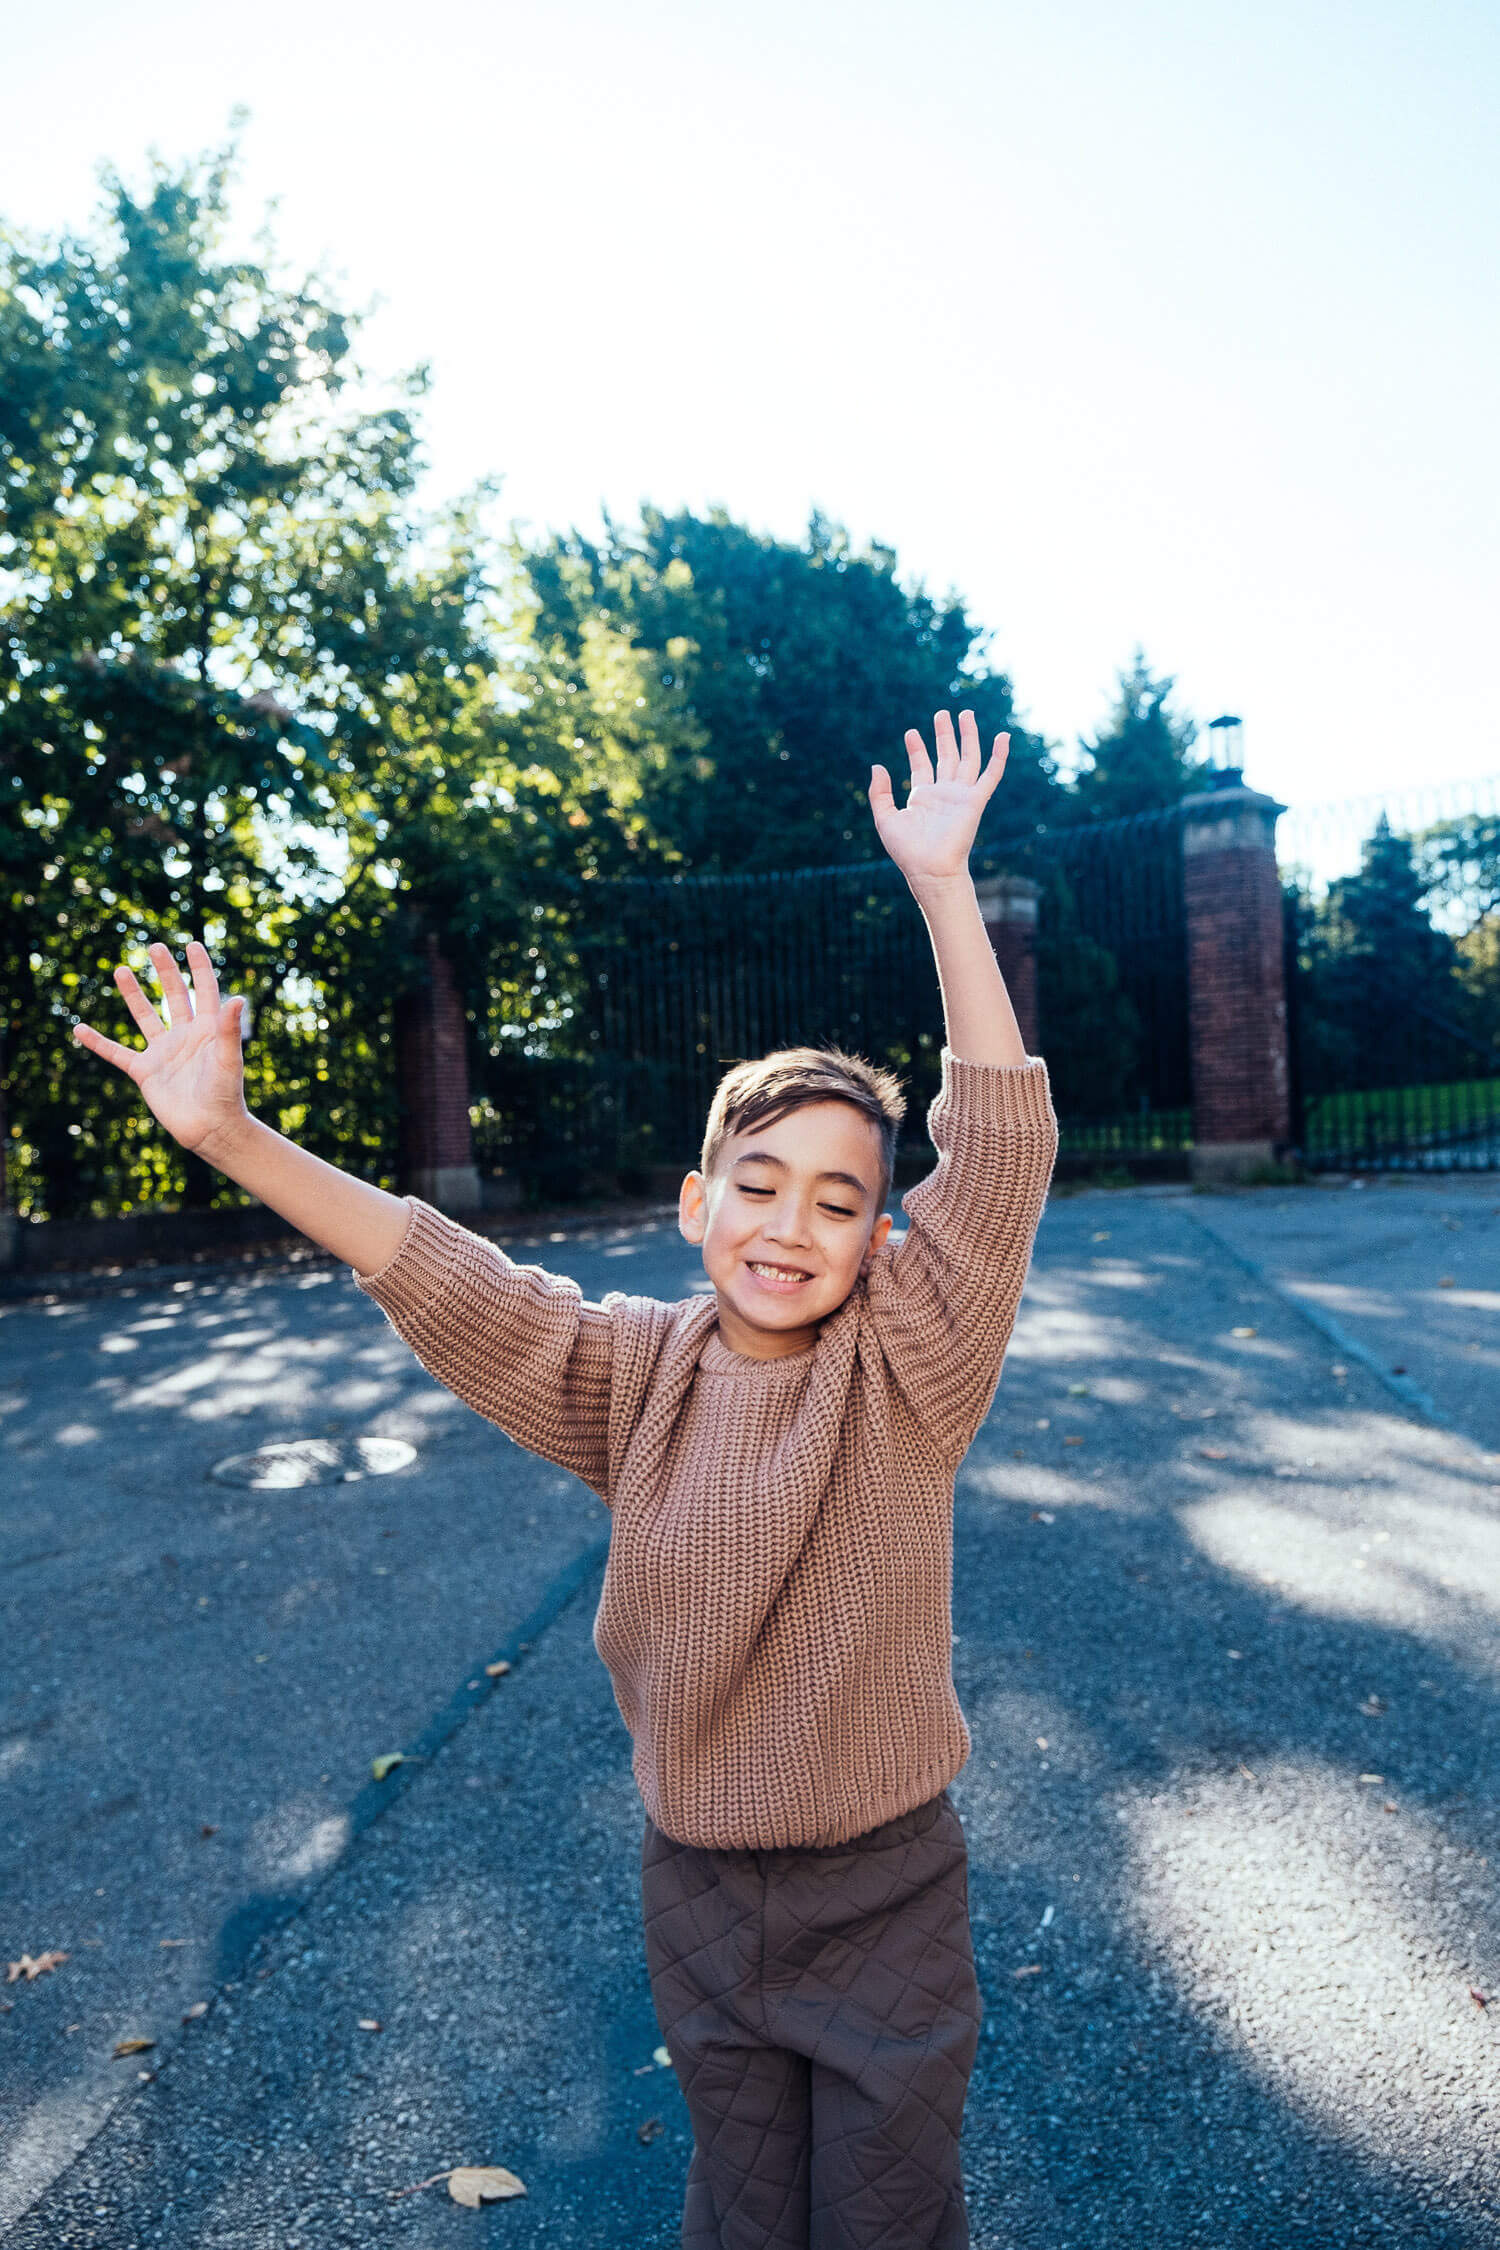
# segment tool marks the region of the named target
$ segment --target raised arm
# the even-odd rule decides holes
[[[1028,1054],[979,912],[968,861],[980,814],[1004,768],[1009,737],[998,737],[983,773],[973,714],[961,714],[961,751],[946,712],[936,715],[937,776],[918,731],[907,733],[912,786],[907,807],[897,811],[884,767],[872,769],[871,804],[882,841],[903,872],[928,924],[942,989],[946,1027],[941,1089],[929,1111],[929,1128],[939,1156],[935,1169],[902,1198],[909,1225],[904,1238],[884,1248],[870,1266],[869,1301],[891,1373],[946,1461],[961,1460],[990,1407],[1018,1310],[1059,1140],[1045,1062]]]
[[[902,871],[926,921],[933,945],[943,999],[947,1045],[956,1056],[970,1062],[1019,1065],[1028,1059],[1005,984],[979,912],[968,860],[982,811],[1005,769],[1010,736],[996,736],[988,766],[982,770],[977,724],[971,711],[960,714],[961,747],[955,741],[951,719],[946,710],[935,715],[936,775],[920,732],[913,728],[904,736],[912,770],[908,804],[898,811],[885,767],[872,767],[871,808],[883,846]]]
[[[146,1043],[144,1049],[128,1048],[84,1024],[74,1026],[74,1040],[130,1076],[159,1122],[182,1146],[216,1167],[320,1245],[366,1275],[386,1267],[400,1249],[412,1217],[408,1203],[317,1158],[251,1115],[245,1103],[242,1058],[243,998],[221,999],[211,959],[202,944],[191,940],[186,950],[192,993],[164,943],[148,949],[161,988],[164,1014],[158,1014],[127,966],[115,969],[115,982]]]

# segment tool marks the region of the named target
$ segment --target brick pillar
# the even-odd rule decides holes
[[[1038,1024],[1036,942],[1040,886],[1028,878],[1005,875],[977,880],[975,888],[981,915],[1018,1022],[1027,1054],[1038,1053]]]
[[[1283,960],[1283,908],[1275,851],[1275,823],[1284,805],[1240,785],[1191,796],[1182,802],[1194,1144],[1190,1158],[1194,1181],[1219,1182],[1244,1178],[1256,1164],[1279,1160],[1291,1144],[1287,1024]]]
[[[471,1140],[465,1021],[452,969],[430,932],[422,941],[427,971],[419,985],[398,1000],[396,1012],[397,1069],[401,1103],[400,1174],[403,1188],[448,1211],[476,1210],[481,1202],[481,1188]]]

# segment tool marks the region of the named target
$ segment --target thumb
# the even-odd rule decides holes
[[[243,997],[235,996],[226,1001],[220,1008],[215,1035],[230,1055],[237,1060],[245,1036],[246,1002]]]

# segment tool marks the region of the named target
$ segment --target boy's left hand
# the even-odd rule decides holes
[[[890,777],[882,765],[873,766],[868,795],[881,843],[914,888],[963,876],[983,809],[1002,775],[1008,754],[1009,734],[997,735],[988,764],[982,771],[978,726],[971,710],[960,713],[960,740],[956,743],[949,712],[939,711],[935,719],[937,770],[935,778],[921,731],[909,729],[904,738],[912,769],[907,806],[896,808]]]

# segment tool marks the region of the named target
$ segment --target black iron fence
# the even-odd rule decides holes
[[[475,1119],[480,1166],[519,1172],[537,1198],[565,1195],[590,1179],[641,1185],[656,1167],[695,1164],[713,1088],[732,1062],[792,1043],[838,1043],[899,1072],[909,1094],[904,1149],[926,1158],[925,1111],[940,1082],[942,1000],[925,926],[898,868],[882,862],[743,876],[711,876],[579,886],[537,938],[548,1009],[521,1022],[492,1021],[478,1064]],[[1038,885],[1038,1010],[1066,1151],[1103,1161],[1177,1155],[1188,1145],[1190,1111],[1180,820],[1175,811],[1113,823],[1000,837],[975,856],[974,875],[1023,875]]]
[[[1285,904],[1288,1017],[1294,1124],[1305,1164],[1314,1169],[1490,1169],[1500,1166],[1500,778],[1487,778],[1290,811],[1281,820],[1278,846]]]

